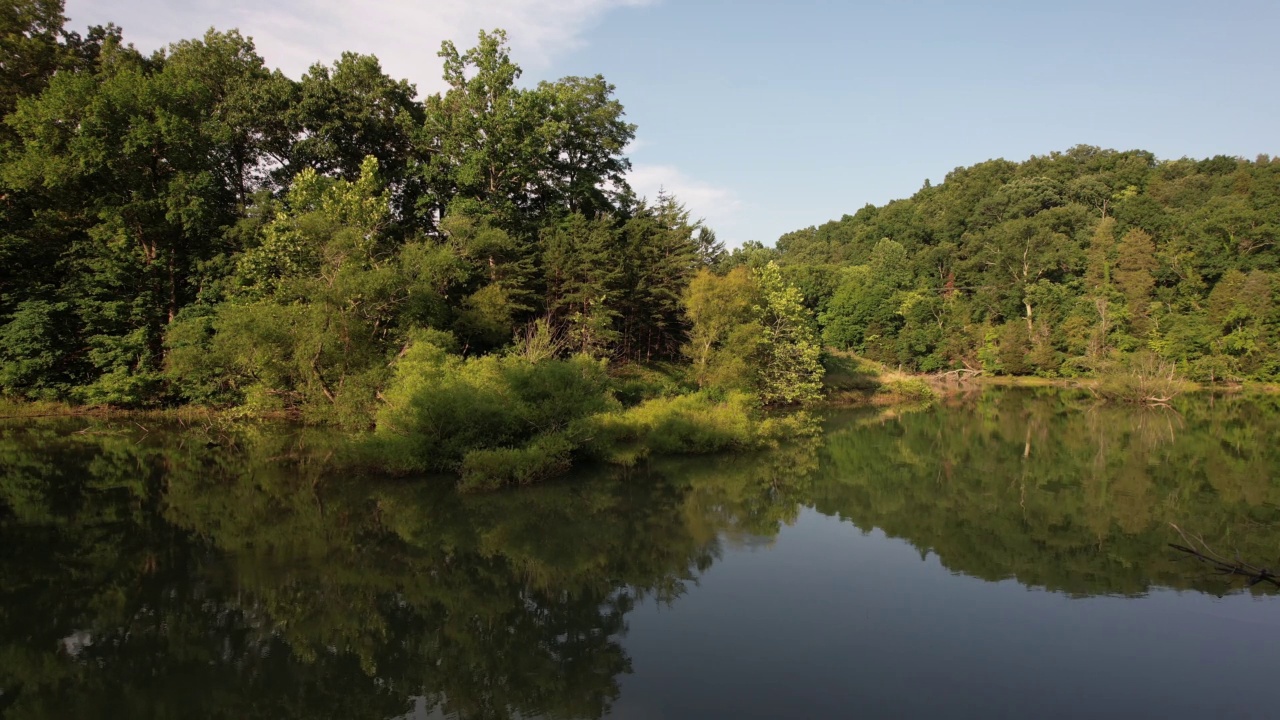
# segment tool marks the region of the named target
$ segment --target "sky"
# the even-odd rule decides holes
[[[445,38],[470,48],[481,29],[504,28],[526,84],[573,75],[604,75],[639,131],[629,153],[634,167],[629,180],[639,193],[653,197],[661,187],[674,194],[731,247],[753,239],[771,245],[780,235],[913,194],[928,179],[937,184],[953,169],[1000,157],[1016,161],[1082,144],[1153,151],[1159,158],[1280,155],[1280,46],[1272,37],[1280,19],[1280,4],[1272,0],[1111,0],[972,2],[960,0],[791,0],[785,3],[745,0],[66,0],[71,29],[114,21],[140,50],[152,50],[213,28],[237,28],[252,38],[268,64],[298,78],[315,61],[330,63],[345,50],[376,54],[389,74],[412,81],[423,96],[442,90],[438,47]]]

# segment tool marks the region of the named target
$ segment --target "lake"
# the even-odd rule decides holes
[[[1277,717],[1272,695],[1280,656],[1280,600],[1273,587],[1219,574],[1167,544],[1184,542],[1173,524],[1227,558],[1280,567],[1280,397],[1187,396],[1169,410],[1108,406],[1059,390],[989,390],[930,408],[832,413],[814,438],[755,455],[654,461],[632,469],[587,469],[553,485],[480,496],[459,496],[435,483],[335,473],[342,439],[333,433],[278,425],[172,425],[79,419],[0,422],[0,716],[7,718],[354,718]]]

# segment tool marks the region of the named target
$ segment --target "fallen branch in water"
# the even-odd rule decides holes
[[[1218,574],[1244,577],[1250,579],[1247,588],[1265,582],[1280,588],[1280,577],[1267,568],[1256,567],[1239,559],[1230,560],[1218,554],[1199,535],[1191,537],[1175,524],[1169,523],[1187,544],[1169,543],[1169,547],[1192,556],[1216,570]]]

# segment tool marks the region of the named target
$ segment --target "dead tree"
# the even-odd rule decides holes
[[[1189,555],[1212,568],[1216,574],[1228,576],[1238,576],[1248,579],[1247,588],[1263,583],[1268,583],[1280,589],[1280,577],[1267,568],[1255,566],[1245,562],[1237,556],[1233,561],[1215,552],[1200,535],[1190,536],[1174,523],[1169,523],[1186,544],[1169,543],[1171,548]]]

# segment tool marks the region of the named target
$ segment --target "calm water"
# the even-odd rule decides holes
[[[0,424],[0,717],[9,718],[332,718],[1277,717],[1272,697],[1280,661],[1280,600],[1272,591],[1215,575],[1167,548],[1175,522],[1225,553],[1280,566],[1280,399],[1185,398],[1175,412],[1100,408],[1055,392],[1004,391],[914,413],[835,415],[816,439],[763,455],[656,463],[629,471],[595,472],[555,486],[466,499],[419,484],[333,476],[334,436],[285,428],[145,427],[130,423],[38,422]]]

